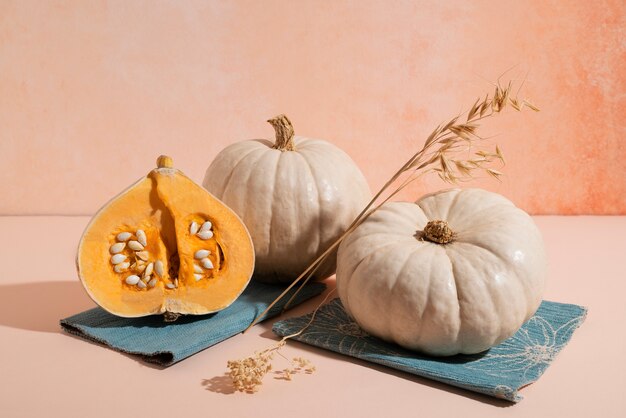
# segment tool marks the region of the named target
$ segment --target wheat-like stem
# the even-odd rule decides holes
[[[505,163],[501,150],[497,145],[492,153],[480,148],[468,158],[453,158],[463,151],[470,151],[478,144],[486,140],[477,134],[479,122],[497,115],[509,105],[517,111],[521,111],[525,106],[534,111],[540,110],[528,101],[517,97],[511,96],[512,85],[511,81],[504,88],[498,81],[491,97],[488,93],[484,98],[478,98],[466,113],[465,122],[459,122],[461,115],[456,116],[444,124],[439,125],[426,139],[423,146],[402,165],[378,191],[343,234],[323,252],[248,326],[244,332],[261,320],[269,310],[300,282],[302,282],[285,306],[285,310],[306,283],[311,279],[316,270],[340,244],[345,237],[355,229],[372,213],[397,194],[409,184],[428,173],[435,172],[445,182],[455,184],[475,177],[476,172],[482,171],[498,180],[502,173],[491,167],[494,162]],[[407,179],[394,189],[378,204],[379,199],[404,175],[408,175]]]
[[[303,371],[308,374],[315,372],[315,366],[310,363],[310,361],[301,357],[295,357],[292,362],[279,351],[285,345],[287,340],[295,337],[301,334],[312,324],[319,309],[334,293],[336,289],[332,289],[318,305],[311,315],[310,319],[300,330],[295,333],[285,336],[273,345],[261,351],[256,352],[253,356],[238,360],[230,360],[227,364],[229,371],[228,375],[231,377],[234,387],[239,391],[252,393],[260,386],[265,375],[272,370],[272,362],[274,354],[278,354],[290,363],[290,367],[279,372],[284,380],[291,380],[291,376],[296,373]]]

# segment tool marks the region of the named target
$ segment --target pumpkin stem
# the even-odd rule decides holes
[[[158,157],[157,162],[157,167],[160,168],[173,168],[173,161],[171,157],[164,155],[162,155]]]
[[[166,311],[163,315],[164,322],[171,323],[171,322],[175,322],[181,315],[181,314],[173,312]]]
[[[273,148],[282,151],[291,151],[295,150],[293,139],[294,137],[294,130],[292,125],[289,119],[283,114],[282,114],[268,120],[275,130],[276,134],[276,139]]]
[[[454,240],[455,234],[451,229],[446,221],[440,220],[434,220],[428,222],[424,228],[422,238],[435,243],[442,244],[446,244]]]

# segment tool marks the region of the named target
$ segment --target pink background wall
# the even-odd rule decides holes
[[[198,182],[217,151],[236,140],[273,136],[272,128],[263,121],[281,112],[289,114],[298,133],[331,140],[352,155],[376,190],[436,125],[472,103],[475,97],[492,89],[487,82],[514,66],[507,76],[522,79],[529,70],[525,93],[543,112],[505,115],[482,132],[495,135],[508,160],[502,183],[484,179],[471,184],[501,192],[532,213],[599,214],[626,214],[626,151],[624,145],[626,102],[626,55],[625,50],[626,4],[622,1],[421,1],[407,2],[365,1],[48,1],[0,0],[0,196],[0,214],[88,214],[149,170],[160,153],[172,154],[175,164]],[[444,186],[432,177],[408,190],[405,199]]]

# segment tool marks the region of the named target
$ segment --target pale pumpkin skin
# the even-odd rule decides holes
[[[346,310],[364,330],[373,335],[412,350],[438,356],[480,353],[512,336],[534,313],[541,303],[547,269],[547,262],[541,235],[530,216],[500,195],[478,189],[454,189],[427,195],[416,202],[393,202],[385,204],[342,242],[338,253],[337,286],[340,298]],[[454,234],[453,240],[445,245],[424,240],[423,231],[428,221],[445,220]]]
[[[254,244],[256,259],[254,279],[272,283],[293,281],[300,274],[343,233],[370,200],[371,193],[363,175],[348,155],[334,145],[322,140],[293,136],[290,149],[277,149],[272,141],[262,139],[239,142],[229,146],[219,153],[207,170],[203,183],[204,187],[238,214],[248,228]],[[334,273],[336,265],[336,253],[317,270],[314,277],[318,279],[326,278]]]

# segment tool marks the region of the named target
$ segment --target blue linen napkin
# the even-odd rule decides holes
[[[214,314],[198,316],[181,316],[176,322],[166,323],[161,315],[157,315],[139,318],[123,318],[111,314],[101,308],[94,308],[61,320],[60,325],[67,332],[85,339],[103,344],[115,350],[140,356],[145,361],[165,366],[170,366],[200,351],[240,333],[284,290],[284,286],[264,284],[252,281],[238,299],[226,309]],[[295,298],[292,305],[298,304],[323,292],[326,287],[324,283],[311,283],[304,287]],[[269,311],[264,319],[279,315],[284,304],[291,296],[286,296]]]
[[[403,349],[397,345],[385,342],[367,334],[348,316],[339,299],[334,299],[318,311],[313,322],[304,332],[293,338],[302,342],[448,384],[517,403],[523,398],[517,391],[539,378],[569,341],[573,333],[584,321],[587,309],[577,305],[543,301],[534,316],[522,326],[514,336],[485,352],[473,355],[458,355],[450,357],[431,357]],[[281,336],[293,334],[301,330],[311,319],[311,314],[275,322],[272,331]]]

